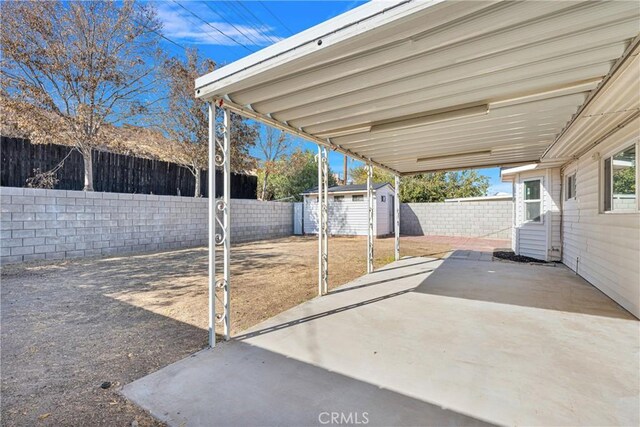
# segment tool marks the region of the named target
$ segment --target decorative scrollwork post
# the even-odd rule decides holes
[[[394,208],[394,218],[395,222],[394,227],[395,243],[394,248],[395,246],[395,259],[397,262],[400,258],[400,178],[397,174],[395,177],[395,185]]]
[[[375,201],[373,191],[373,167],[370,163],[366,166],[367,170],[367,187],[368,209],[368,224],[367,247],[367,273],[372,273],[374,269],[374,213]]]
[[[223,123],[216,123],[216,104],[209,104],[209,159],[208,180],[209,202],[209,339],[210,348],[215,346],[215,323],[222,323],[225,340],[229,339],[230,335],[230,242],[231,238],[230,233],[230,112],[220,104],[223,114]],[[223,273],[222,278],[216,279],[215,257],[216,250],[220,245],[223,249]],[[221,198],[216,197],[216,169],[223,169],[223,193]],[[216,314],[216,300],[222,307],[222,311]]]

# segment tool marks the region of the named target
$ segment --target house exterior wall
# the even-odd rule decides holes
[[[513,202],[509,200],[493,200],[491,201],[482,201],[451,203],[401,203],[400,216],[400,229],[402,235],[435,235],[480,237],[498,239],[510,239],[513,221]]]
[[[562,172],[563,179],[576,172],[576,199],[563,200],[563,215],[562,219],[563,245],[562,262],[636,316],[640,318],[640,215],[639,211],[626,213],[602,212],[602,158],[626,146],[638,141],[638,120],[610,137],[576,160],[564,166]]]
[[[561,239],[560,235],[561,223],[560,205],[561,191],[560,168],[548,168],[546,169],[538,169],[519,173],[515,175],[514,195],[515,211],[512,241],[514,253],[546,261],[561,261]],[[542,184],[542,223],[525,222],[524,217],[524,182],[533,179],[540,179]]]
[[[8,263],[44,259],[59,259],[172,249],[206,245],[208,241],[208,199],[204,198],[35,189],[2,187],[0,191],[2,217],[1,224],[1,263]],[[293,230],[293,204],[239,199],[232,199],[232,242],[239,242],[292,235]]]

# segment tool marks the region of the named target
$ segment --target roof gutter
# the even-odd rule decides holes
[[[262,64],[311,44],[315,43],[322,45],[322,39],[335,34],[362,23],[375,17],[414,1],[415,0],[404,0],[378,11],[337,28],[326,32],[303,41],[289,48],[271,55],[265,58],[250,64],[244,67],[226,74],[215,80],[210,81],[197,85],[200,80],[207,76],[203,76],[196,80],[196,97],[203,97],[207,95],[206,93],[201,93],[204,88],[217,82],[248,70]]]
[[[541,157],[543,160],[551,150],[568,131],[585,110],[592,102],[604,87],[624,64],[624,63],[630,59],[634,51],[640,48],[640,33],[633,40],[622,55],[614,65],[608,74],[604,77],[600,83],[591,93],[586,100],[559,134],[554,141],[544,152]]]

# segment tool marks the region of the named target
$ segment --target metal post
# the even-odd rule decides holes
[[[323,237],[322,226],[323,222],[322,218],[324,213],[322,208],[323,190],[323,178],[322,147],[318,144],[318,154],[317,158],[318,172],[318,201],[317,212],[318,220],[317,218],[318,234],[318,295],[322,297],[323,291]]]
[[[367,273],[372,273],[374,269],[374,264],[373,260],[374,252],[374,244],[373,240],[374,236],[374,209],[375,203],[373,191],[373,166],[370,164],[367,165],[367,187],[368,209],[368,223],[367,256]]]
[[[327,149],[318,145],[318,240],[318,293],[320,297],[328,292],[328,166]]]
[[[394,209],[394,217],[395,223],[394,227],[395,239],[395,259],[397,262],[400,258],[400,178],[397,174],[395,177],[395,186]]]
[[[210,347],[215,346],[215,326],[213,322],[223,324],[223,330],[225,341],[230,338],[230,246],[231,240],[230,229],[230,113],[226,108],[222,108],[223,114],[223,120],[220,125],[216,126],[215,106],[210,106],[209,117],[210,146],[209,157],[210,168],[209,173],[209,203],[210,209],[214,207],[210,212],[211,219],[209,232],[210,246],[209,271],[209,288]],[[223,246],[223,277],[215,281],[215,256],[216,246]],[[223,192],[222,197],[216,199],[216,191],[215,178],[216,168],[223,168]],[[218,300],[222,306],[222,313],[215,314],[215,304]],[[222,292],[222,299],[218,295],[218,291]],[[210,289],[214,283],[214,288]]]
[[[322,228],[323,238],[323,264],[322,291],[323,295],[328,293],[328,266],[329,262],[328,257],[328,155],[326,147],[323,147],[322,152],[323,174],[322,190],[323,192],[323,202],[322,207],[323,213],[323,224]]]
[[[216,146],[215,141],[215,108],[214,104],[208,103],[209,117],[208,162],[208,210],[209,214],[208,221],[208,304],[209,319],[208,317],[209,345],[211,348],[215,347],[215,296],[216,288],[215,273],[216,235],[215,231],[216,223],[215,190],[215,171],[216,167],[215,154],[215,150]]]
[[[230,186],[231,178],[230,153],[231,144],[230,111],[224,107],[223,112],[223,124],[225,131],[223,141],[224,150],[223,179],[223,200],[224,204],[223,217],[223,226],[225,231],[223,267],[224,287],[223,303],[224,307],[224,316],[223,320],[225,341],[230,338],[230,273],[231,243],[231,235],[230,196],[231,190]]]

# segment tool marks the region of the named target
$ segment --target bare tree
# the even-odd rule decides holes
[[[158,116],[161,122],[160,126],[171,142],[165,149],[165,157],[188,168],[195,177],[195,197],[201,197],[201,172],[208,167],[208,108],[207,103],[194,97],[196,78],[213,70],[216,64],[212,61],[200,58],[196,49],[187,49],[185,60],[171,58],[165,62],[163,69],[168,97],[168,105],[165,111]],[[249,148],[253,146],[258,135],[256,126],[247,122],[239,115],[231,114],[231,169],[235,172],[245,172],[255,168],[257,160],[249,154]],[[218,114],[222,113],[217,109]]]
[[[259,134],[258,138],[257,145],[261,152],[263,157],[263,163],[261,193],[260,199],[265,200],[267,196],[268,179],[271,173],[273,173],[276,167],[276,161],[287,152],[291,145],[291,140],[286,133],[266,125],[264,132]]]
[[[2,21],[0,39],[4,52],[1,67],[1,98],[3,110],[10,110],[17,120],[17,126],[26,131],[33,143],[47,143],[63,139],[71,142],[82,154],[84,161],[84,191],[93,191],[92,150],[106,143],[105,139],[118,133],[103,134],[105,124],[121,125],[147,114],[158,100],[152,93],[155,88],[153,63],[159,58],[158,33],[161,26],[149,4],[137,5],[131,0],[121,1],[88,1],[1,2]]]
[[[215,65],[212,61],[200,59],[196,50],[187,50],[185,62],[175,58],[166,61],[163,69],[168,92],[168,106],[166,112],[161,115],[161,127],[172,141],[176,143],[167,146],[167,155],[171,160],[188,168],[195,178],[195,197],[201,197],[201,171],[207,167],[208,159],[208,108],[206,103],[194,97],[195,83],[196,78],[214,69]]]

